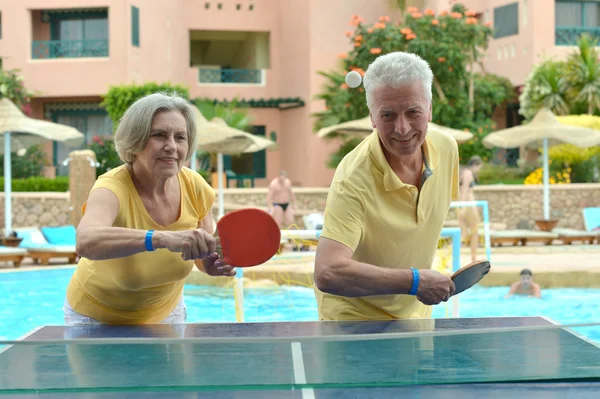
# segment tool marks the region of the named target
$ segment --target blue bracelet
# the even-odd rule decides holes
[[[152,242],[152,238],[154,231],[155,230],[148,230],[146,234],[145,241],[145,246],[147,251],[154,251],[153,245]]]
[[[411,295],[416,295],[418,290],[419,280],[419,272],[417,269],[413,268],[411,268],[411,269],[413,273],[413,280],[411,289],[409,293]]]

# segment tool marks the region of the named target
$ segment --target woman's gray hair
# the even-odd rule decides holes
[[[403,52],[393,52],[377,57],[369,66],[365,74],[363,81],[366,94],[367,107],[371,109],[373,102],[373,92],[378,88],[385,85],[393,88],[397,88],[404,84],[418,82],[422,83],[427,100],[431,103],[432,99],[432,90],[433,74],[429,64],[416,54]]]
[[[125,112],[121,118],[114,134],[114,140],[115,148],[121,160],[126,163],[131,164],[135,159],[135,154],[141,152],[145,147],[150,137],[153,118],[157,113],[167,111],[179,111],[184,117],[186,121],[188,142],[189,146],[185,161],[189,161],[193,154],[196,144],[196,137],[197,129],[196,116],[194,106],[185,99],[176,93],[164,93],[160,92],[148,95],[141,98],[134,102]]]

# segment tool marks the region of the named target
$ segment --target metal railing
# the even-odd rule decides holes
[[[108,57],[109,52],[108,45],[108,40],[102,39],[93,40],[64,40],[32,41],[32,58],[37,59],[77,58],[92,57]]]
[[[587,33],[593,38],[600,39],[600,27],[556,27],[555,32],[555,44],[559,46],[573,46],[577,45],[577,41],[582,33]]]
[[[207,68],[199,67],[199,83],[210,84],[210,83],[233,84],[261,84],[263,79],[263,74],[261,69],[228,69],[230,68],[223,69]]]

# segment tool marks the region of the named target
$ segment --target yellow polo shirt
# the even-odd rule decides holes
[[[450,134],[433,131],[428,132],[423,147],[424,161],[421,189],[402,182],[390,167],[384,155],[376,130],[341,161],[334,176],[328,195],[321,236],[340,242],[354,251],[353,260],[387,268],[407,269],[412,267],[420,269],[431,268],[444,221],[449,210],[450,201],[459,199],[459,159],[457,142]],[[320,320],[371,320],[417,318],[431,317],[431,307],[424,305],[411,295],[389,295],[358,297],[343,297],[324,293],[315,287]]]
[[[173,311],[183,292],[184,280],[194,267],[193,260],[184,261],[179,253],[172,252],[164,248],[149,252],[142,252],[126,257],[103,260],[93,260],[81,258],[67,288],[67,300],[75,311],[108,324],[143,324],[160,323]],[[149,215],[134,185],[128,170],[123,165],[108,172],[99,177],[92,189],[103,188],[111,190],[119,200],[119,210],[113,226],[144,230],[161,230],[176,231],[196,229],[200,221],[210,212],[215,196],[214,190],[199,174],[185,167],[177,174],[181,191],[181,209],[179,219],[167,226],[158,225]]]

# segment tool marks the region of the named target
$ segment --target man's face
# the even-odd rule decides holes
[[[383,147],[389,154],[402,157],[413,154],[419,150],[425,140],[428,126],[428,122],[432,121],[432,112],[431,103],[427,100],[422,83],[410,83],[397,88],[393,88],[385,85],[378,88],[373,92],[373,102],[370,114],[373,128],[377,129]]]
[[[525,287],[529,287],[531,284],[532,280],[532,276],[528,275],[522,275],[520,276],[521,284]]]

